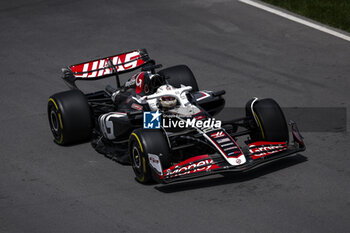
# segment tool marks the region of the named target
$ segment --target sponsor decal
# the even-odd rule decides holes
[[[234,157],[238,158],[242,153],[242,152],[235,142],[224,130],[220,129],[213,132],[209,132],[206,134],[210,137],[209,138],[214,144],[222,153],[225,157]],[[222,144],[222,142],[225,142],[225,144]]]
[[[142,72],[138,74],[136,78],[135,85],[136,83],[136,94],[137,94],[141,93],[143,89],[144,73],[145,72]]]
[[[227,156],[233,156],[235,154],[239,153],[239,154],[242,152],[238,151],[234,151],[229,153],[228,152]],[[236,148],[237,148],[237,147],[236,146]]]
[[[141,105],[134,103],[131,105],[131,108],[141,111],[142,111],[143,107]]]
[[[158,162],[160,161],[152,157],[151,157],[148,159],[152,162],[151,163],[156,164],[160,163]]]
[[[199,116],[196,116],[195,119],[197,120],[201,120],[207,117],[204,116],[202,115]]]
[[[135,68],[145,63],[143,60],[139,59],[141,57],[139,51],[133,51],[128,53],[127,53],[109,57],[104,59],[96,60],[71,66],[70,68],[76,78],[94,78],[106,75],[112,73],[112,69],[107,62],[109,58],[115,66],[118,72],[127,70]]]
[[[217,140],[217,141],[219,144],[231,141],[229,138],[225,138],[221,139]],[[223,146],[227,145],[226,143],[225,145],[221,145]]]
[[[221,131],[219,131],[210,135],[211,137],[216,138],[224,137],[226,135]]]
[[[136,81],[136,78],[134,77],[132,78],[126,82],[125,83],[125,87],[130,87],[134,85],[135,85]]]
[[[234,166],[238,165],[243,164],[246,162],[245,156],[239,147],[236,143],[225,130],[221,129],[218,130],[209,132],[203,135],[208,139],[208,140],[212,142],[212,143],[226,160],[229,164]],[[227,139],[224,141],[228,141],[234,144],[234,146],[230,146],[229,148],[224,148],[222,144],[218,142],[223,139]],[[217,138],[213,137],[215,136],[217,132],[221,132],[225,135],[221,138]],[[240,163],[236,162],[238,158]],[[220,135],[222,134],[217,134]]]
[[[256,143],[249,144],[249,150],[252,159],[256,159],[264,157],[268,155],[283,151],[287,149],[287,146],[285,142],[254,142]]]
[[[207,172],[214,169],[219,168],[208,155],[200,155],[202,156],[197,156],[184,161],[174,166],[167,169],[163,172],[165,176],[169,176],[168,178],[185,175],[188,174],[199,172]]]
[[[220,146],[224,147],[232,145],[233,145],[235,144],[231,142],[229,143],[223,144]],[[228,140],[229,140],[229,139],[228,138]]]
[[[113,118],[119,118],[126,117],[127,114],[123,112],[112,112],[101,115],[98,119],[98,121],[102,132],[105,138],[112,140],[116,138],[114,134],[114,129]]]
[[[143,128],[146,129],[160,129],[161,125],[161,112],[160,114],[158,110],[155,112],[151,112],[147,111],[143,112]]]
[[[224,151],[237,149],[237,147],[235,146],[231,147],[224,148]],[[223,144],[222,146],[224,146]],[[232,144],[233,144],[233,143],[232,142]]]
[[[163,175],[163,173],[161,163],[158,155],[152,154],[148,154],[148,156],[150,164],[155,170],[159,175]]]

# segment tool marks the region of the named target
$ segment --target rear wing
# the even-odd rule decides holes
[[[95,80],[103,78],[112,76],[116,76],[119,85],[119,80],[118,75],[126,72],[130,72],[141,67],[150,62],[155,62],[150,59],[146,50],[147,49],[141,49],[139,50],[135,50],[124,53],[111,56],[86,62],[73,65],[62,69],[63,75],[64,73],[63,79],[74,88],[76,88],[75,83],[76,80]]]

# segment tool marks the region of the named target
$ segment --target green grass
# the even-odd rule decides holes
[[[262,1],[287,9],[287,10],[320,22],[345,31],[350,32],[350,0],[262,0]]]

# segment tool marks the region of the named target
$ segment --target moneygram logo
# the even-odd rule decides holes
[[[212,128],[210,129],[217,128],[221,128],[221,121],[214,118],[206,118],[198,120],[199,119],[194,118],[186,119],[182,119],[181,117],[177,117],[177,115],[166,115],[162,117],[160,116],[162,115],[158,110],[155,112],[144,112],[143,115],[143,128],[146,129],[159,129],[161,126],[165,128]]]

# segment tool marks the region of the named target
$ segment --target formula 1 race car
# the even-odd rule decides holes
[[[272,99],[260,99],[254,98],[248,101],[245,108],[245,116],[227,121],[221,121],[214,118],[225,106],[224,90],[216,91],[199,90],[196,80],[191,70],[185,65],[172,66],[156,72],[161,66],[151,59],[145,48],[70,66],[63,69],[63,79],[72,90],[51,95],[48,102],[48,118],[55,142],[60,145],[73,144],[89,140],[97,151],[124,164],[131,164],[138,182],[145,183],[153,180],[162,183],[168,183],[213,174],[227,172],[243,172],[306,149],[295,122],[291,121],[292,143],[289,138],[289,132],[285,117],[279,105]],[[116,88],[109,85],[103,90],[97,92],[85,94],[76,87],[76,80],[95,80],[111,76],[116,76]],[[121,86],[119,75],[136,70],[141,69]]]

